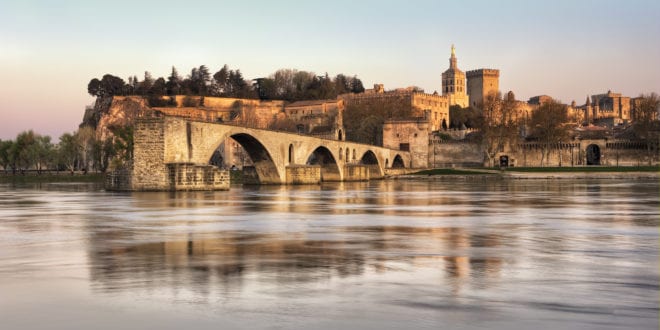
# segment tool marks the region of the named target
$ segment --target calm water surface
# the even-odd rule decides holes
[[[328,329],[348,328],[545,329],[659,329],[659,245],[660,207],[658,182],[538,180],[510,181],[468,181],[395,181],[291,187],[235,187],[229,192],[160,193],[110,193],[93,184],[46,184],[30,186],[0,185],[0,328],[5,329],[217,329],[221,328]]]

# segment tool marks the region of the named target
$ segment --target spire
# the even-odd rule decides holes
[[[450,69],[454,69],[454,70],[458,69],[457,64],[457,59],[455,55],[455,48],[453,44],[452,43],[451,50],[450,65]]]
[[[587,95],[586,104],[586,106],[590,106],[591,105],[591,101],[589,95]]]

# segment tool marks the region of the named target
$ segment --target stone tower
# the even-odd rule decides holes
[[[497,93],[499,90],[499,70],[495,69],[480,69],[476,70],[467,71],[466,75],[467,77],[467,91],[471,106],[476,109],[480,109],[486,96],[491,93]]]
[[[451,52],[451,56],[449,60],[450,64],[449,69],[442,73],[442,94],[448,97],[450,106],[454,105],[458,105],[462,107],[469,107],[469,99],[466,93],[466,78],[465,73],[458,68],[457,63],[457,59],[455,55],[455,48],[452,44]]]

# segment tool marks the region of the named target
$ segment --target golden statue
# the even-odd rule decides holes
[[[455,56],[455,49],[454,44],[452,44],[451,49],[451,56]]]

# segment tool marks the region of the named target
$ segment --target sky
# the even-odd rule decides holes
[[[76,131],[87,106],[95,102],[87,93],[87,82],[108,73],[124,78],[135,75],[142,79],[146,70],[156,77],[167,77],[173,65],[184,76],[194,67],[206,65],[213,74],[226,64],[251,79],[270,75],[282,67],[333,75],[341,73],[360,78],[367,89],[380,82],[388,89],[417,85],[427,92],[441,91],[441,73],[448,68],[451,44],[455,45],[459,68],[464,71],[482,68],[500,69],[501,92],[513,91],[520,101],[543,93],[567,103],[583,104],[587,95],[604,93],[610,90],[634,97],[642,93],[660,92],[660,1],[561,0],[443,1],[344,0],[186,1],[66,1],[0,0],[0,139],[14,139],[19,132],[31,129],[57,140],[62,133]]]

